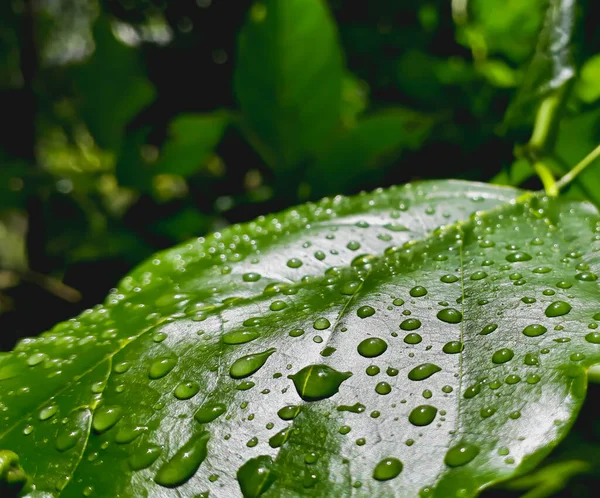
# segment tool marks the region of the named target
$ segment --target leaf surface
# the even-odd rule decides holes
[[[598,324],[599,216],[590,204],[538,198],[518,190],[455,180],[408,185],[349,198],[337,197],[261,218],[159,253],[127,276],[103,304],[38,337],[22,341],[13,352],[0,356],[1,450],[16,452],[35,489],[29,496],[178,496],[277,497],[320,496],[471,496],[490,484],[532,468],[568,430],[585,395],[585,369],[600,360]]]

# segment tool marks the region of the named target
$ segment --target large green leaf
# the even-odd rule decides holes
[[[472,496],[487,485],[531,469],[568,430],[585,395],[585,369],[600,360],[597,274],[600,266],[600,216],[590,204],[539,198],[515,189],[454,181],[420,183],[350,198],[338,197],[238,225],[156,255],[125,278],[104,303],[38,337],[21,341],[13,352],[0,356],[0,475],[19,476],[15,453],[35,489],[30,496],[223,496],[229,497],[368,496]]]
[[[240,34],[234,85],[236,94],[250,129],[250,138],[254,143],[257,137],[264,145],[259,147],[268,162],[280,168],[293,168],[303,161],[325,141],[340,122],[343,73],[342,56],[334,24],[322,0],[257,0],[252,7],[247,21]]]

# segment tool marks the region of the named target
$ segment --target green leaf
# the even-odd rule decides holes
[[[587,60],[581,69],[580,76],[576,83],[575,92],[582,101],[588,103],[592,103],[600,98],[600,53]]]
[[[519,190],[458,181],[439,181],[383,190],[351,198],[335,197],[239,225],[155,255],[125,278],[104,303],[36,338],[22,340],[12,353],[0,355],[1,450],[15,452],[36,490],[32,496],[204,496],[250,497],[349,496],[471,496],[490,484],[530,470],[567,433],[585,396],[587,367],[600,361],[600,343],[597,275],[600,270],[600,215],[590,204],[537,197]]]
[[[127,46],[116,39],[106,18],[100,17],[94,26],[94,38],[96,49],[90,60],[85,63],[73,67],[71,72],[76,94],[79,99],[78,108],[92,135],[100,147],[118,151],[123,132],[127,123],[143,108],[153,100],[155,92],[154,88],[148,80],[136,49]]]
[[[266,147],[269,152],[262,152],[266,160],[279,168],[294,168],[322,144],[340,123],[343,71],[342,56],[335,26],[322,0],[257,0],[250,9],[249,16],[240,34],[236,68],[234,79],[235,92],[250,129]]]
[[[572,0],[549,0],[544,24],[539,36],[536,49],[525,75],[524,80],[508,110],[505,117],[505,123],[510,126],[522,119],[530,119],[541,101],[550,94],[562,91],[575,75],[572,52],[575,21],[576,2]]]
[[[368,182],[376,182],[383,173],[380,167],[382,162],[391,163],[403,149],[415,149],[426,139],[434,123],[431,117],[406,109],[397,108],[379,112],[366,117],[359,121],[357,125],[341,136],[322,156],[308,172],[308,181],[313,190],[313,195],[320,196],[344,190],[350,186]]]
[[[209,115],[191,114],[178,115],[170,124],[167,141],[163,145],[158,162],[153,169],[156,173],[162,173],[175,174],[187,177],[198,171],[209,156],[214,150],[221,138],[228,122],[228,118],[225,113],[217,112]]]

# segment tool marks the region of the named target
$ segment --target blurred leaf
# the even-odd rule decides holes
[[[73,67],[71,74],[76,94],[79,98],[79,110],[91,133],[100,147],[118,151],[126,124],[143,108],[153,100],[155,92],[153,87],[146,77],[144,68],[137,50],[127,46],[115,38],[108,20],[104,17],[100,17],[94,27],[95,52],[87,62]]]
[[[194,173],[203,166],[203,163],[214,150],[221,138],[228,122],[228,116],[221,111],[206,115],[196,114],[183,114],[176,117],[169,125],[168,137],[161,150],[159,158],[153,169],[157,173],[176,174],[185,177]]]
[[[150,133],[150,127],[146,126],[126,134],[121,145],[116,165],[116,175],[119,185],[126,187],[131,187],[143,192],[151,191],[152,187],[153,169],[154,165],[145,161],[142,152]]]
[[[503,61],[498,59],[494,60],[488,59],[477,65],[476,66],[477,71],[493,86],[501,88],[508,88],[517,86],[518,80],[518,71],[515,70]]]
[[[342,100],[341,117],[343,125],[349,127],[355,125],[358,117],[368,106],[368,88],[365,83],[361,81],[352,74],[347,72],[342,83]]]
[[[250,129],[268,149],[260,151],[267,162],[280,168],[292,169],[304,160],[329,137],[340,121],[343,73],[342,56],[334,23],[322,0],[257,0],[250,9],[248,18],[240,34],[234,83],[235,92]]]
[[[568,82],[574,78],[575,72],[572,57],[572,42],[575,25],[575,12],[576,4],[575,0],[549,0],[543,27],[540,33],[535,53],[525,74],[524,80],[506,114],[505,123],[509,127],[521,121],[531,119],[540,102],[551,93],[563,89]]]
[[[342,136],[331,146],[308,172],[308,180],[312,188],[313,197],[342,192],[366,182],[373,183],[384,174],[378,169],[382,162],[390,162],[397,158],[403,148],[417,148],[427,136],[433,125],[433,118],[405,109],[399,108],[385,110],[361,119],[357,125]]]
[[[581,70],[580,75],[575,87],[575,92],[581,100],[587,103],[592,103],[600,98],[600,54],[599,54],[592,57],[586,61]]]
[[[498,185],[518,186],[520,185],[535,174],[533,169],[530,164],[526,159],[518,159],[504,168],[490,180],[490,183]]]
[[[213,219],[209,216],[204,215],[195,209],[188,208],[179,211],[172,216],[159,220],[153,225],[152,230],[155,232],[168,237],[174,242],[180,242],[193,237],[197,237],[206,233],[212,226]]]
[[[489,55],[499,55],[517,63],[523,62],[532,52],[542,23],[544,7],[549,0],[470,0],[469,5],[470,14],[466,24],[458,27],[457,38],[459,42],[471,48],[476,58],[482,60]]]

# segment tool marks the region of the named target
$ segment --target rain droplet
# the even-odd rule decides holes
[[[409,415],[409,422],[416,426],[425,426],[431,424],[435,418],[438,409],[430,405],[421,405],[414,408]]]
[[[457,467],[465,465],[472,461],[477,456],[480,451],[479,447],[472,444],[462,442],[450,448],[446,454],[444,461],[447,466],[452,467]]]
[[[463,351],[464,347],[463,343],[459,341],[450,341],[443,346],[443,352],[449,354],[454,354],[459,353]]]
[[[416,286],[409,290],[409,292],[410,296],[415,297],[422,297],[426,295],[427,291],[425,287],[420,286]]]
[[[369,358],[380,356],[382,354],[386,351],[388,347],[387,343],[383,339],[374,337],[363,340],[358,346],[357,350],[361,356]]]
[[[519,262],[528,261],[532,259],[531,255],[525,252],[516,251],[508,254],[505,259],[510,262]]]
[[[399,459],[391,457],[387,457],[380,461],[375,467],[373,471],[373,478],[380,481],[384,481],[392,479],[398,476],[402,472],[403,468],[403,464]]]
[[[313,327],[317,330],[323,330],[329,328],[331,324],[329,320],[325,318],[320,318],[316,319],[313,325]]]
[[[376,385],[375,390],[376,392],[381,395],[386,395],[390,393],[392,389],[390,384],[386,382],[380,382]]]
[[[63,427],[58,434],[55,442],[55,446],[58,451],[63,452],[75,447],[77,443],[80,439],[83,434],[82,430],[69,424],[67,427]]]
[[[265,364],[267,360],[276,350],[275,348],[271,348],[263,352],[257,353],[244,356],[238,359],[231,365],[229,373],[231,377],[238,379],[248,377],[257,371]]]
[[[159,379],[167,375],[175,367],[177,363],[177,359],[173,358],[160,358],[152,363],[149,369],[148,374],[149,378],[154,380]]]
[[[404,342],[408,344],[417,344],[421,342],[422,341],[422,337],[417,333],[408,333],[404,338]]]
[[[453,283],[458,281],[459,279],[457,276],[449,274],[442,276],[440,279],[441,282],[446,283]]]
[[[492,362],[496,364],[500,364],[505,363],[511,360],[514,356],[514,351],[508,348],[501,348],[495,352],[492,356]]]
[[[361,306],[357,311],[357,315],[361,318],[366,318],[371,316],[375,314],[375,310],[373,307],[369,306]]]
[[[156,445],[150,444],[142,447],[132,455],[129,459],[129,465],[132,470],[137,471],[144,469],[148,467],[154,463],[158,458],[162,452],[162,448]]]
[[[223,414],[226,410],[226,405],[219,403],[209,403],[204,405],[198,409],[194,416],[196,421],[202,424],[211,422]]]
[[[244,498],[258,498],[267,491],[272,484],[276,480],[277,476],[273,469],[274,464],[271,456],[261,455],[245,462],[238,470],[236,475],[242,494]]]
[[[223,342],[228,345],[234,345],[243,344],[251,341],[259,337],[259,333],[255,331],[249,330],[241,330],[239,331],[234,331],[226,333],[222,336]]]
[[[571,305],[563,301],[555,301],[548,306],[545,311],[545,315],[548,317],[556,317],[568,314],[572,309]]]
[[[421,324],[420,320],[413,318],[409,318],[400,323],[400,328],[403,330],[408,331],[415,330],[421,327],[422,324]]]
[[[337,393],[341,384],[350,377],[352,376],[352,372],[340,372],[326,365],[314,364],[316,365],[309,365],[303,368],[295,374],[287,376],[293,381],[298,394],[304,401],[315,401],[330,397]]]
[[[282,407],[277,413],[280,418],[287,421],[295,419],[297,415],[301,412],[302,408],[301,406],[291,405],[287,405],[289,406]]]
[[[186,400],[191,398],[197,394],[200,390],[200,386],[197,382],[191,381],[187,381],[189,382],[184,382],[179,384],[176,388],[174,392],[175,397],[181,400]]]
[[[440,367],[432,363],[425,363],[415,367],[408,373],[408,377],[410,380],[417,381],[425,380],[441,370]]]
[[[456,324],[462,322],[462,313],[454,308],[446,308],[441,310],[437,314],[437,318],[442,321],[448,323]]]
[[[540,324],[530,324],[523,329],[522,333],[527,336],[530,337],[536,337],[544,334],[547,330],[547,328]]]
[[[122,415],[122,408],[119,406],[102,406],[95,411],[92,422],[92,426],[96,432],[101,433],[106,431],[114,426],[120,419]]]
[[[168,460],[160,467],[154,479],[157,484],[166,487],[176,487],[188,481],[196,472],[206,457],[207,453],[207,446],[210,434],[204,431],[193,436]]]

